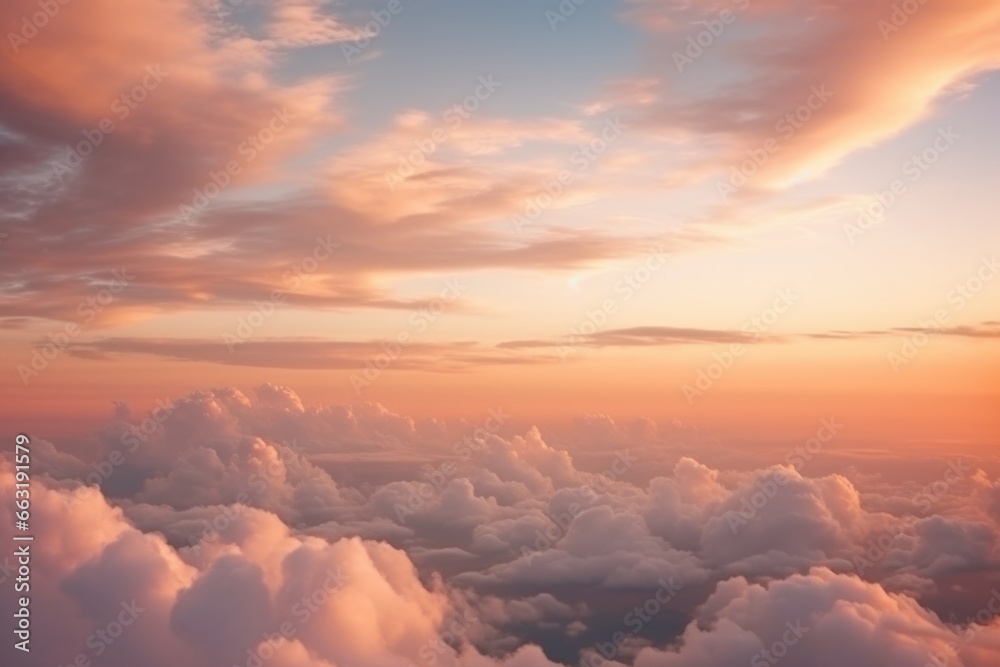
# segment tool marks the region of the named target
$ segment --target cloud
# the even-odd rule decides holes
[[[249,394],[230,388],[200,391],[158,407],[156,420],[119,404],[94,440],[98,450],[88,458],[43,441],[34,442],[33,520],[47,529],[34,563],[45,575],[34,592],[39,609],[63,609],[56,624],[66,632],[42,650],[44,660],[64,664],[86,648],[86,639],[134,600],[143,610],[125,639],[108,650],[110,665],[182,655],[189,665],[240,664],[256,651],[272,654],[275,664],[394,664],[435,654],[446,664],[546,664],[556,655],[569,665],[619,630],[630,612],[667,582],[683,591],[620,648],[640,665],[743,664],[781,639],[783,623],[801,618],[812,629],[787,659],[809,664],[855,635],[858,664],[910,664],[916,649],[938,651],[946,641],[964,641],[966,666],[989,665],[992,614],[971,641],[937,618],[974,616],[1000,562],[992,481],[968,459],[968,476],[950,481],[946,491],[906,479],[897,482],[848,473],[810,476],[760,455],[743,469],[706,466],[671,439],[691,436],[684,424],[617,423],[595,414],[557,433],[519,426],[500,409],[476,422],[409,418],[375,404],[309,406],[287,387],[264,384]],[[727,458],[725,444],[705,441],[690,449],[698,458]],[[900,618],[893,627],[876,622],[880,614]],[[945,464],[928,460],[923,467],[932,474]],[[929,488],[936,494],[930,514],[924,501]],[[296,632],[280,637],[286,620]],[[314,593],[326,602],[307,605]]]
[[[749,343],[758,339],[759,335],[736,331],[711,330],[692,328],[648,326],[600,331],[589,334],[578,334],[573,336],[571,344],[581,344],[590,347],[621,346],[652,346],[706,343]],[[531,340],[502,342],[498,347],[505,349],[516,349],[542,347],[550,347],[563,344],[555,341]],[[774,337],[768,338],[781,340]]]
[[[211,362],[229,365],[278,368],[347,369],[365,369],[376,357],[387,356],[387,351],[399,346],[396,341],[337,341],[286,339],[247,340],[230,346],[222,340],[211,341],[184,339],[109,338],[81,342],[70,347],[70,353],[84,358],[103,359],[122,355],[139,354],[153,355],[161,358]],[[392,367],[399,370],[418,370],[432,372],[456,372],[491,365],[553,363],[558,359],[553,355],[518,356],[471,342],[447,343],[408,343],[401,347],[401,352],[393,358]]]
[[[727,178],[729,168],[747,159],[746,151],[760,148],[771,138],[781,146],[753,177],[750,190],[775,188],[821,175],[849,155],[890,138],[932,115],[935,103],[981,74],[1000,67],[999,12],[997,7],[970,0],[946,4],[917,3],[907,12],[892,0],[840,0],[813,6],[782,0],[759,2],[665,3],[649,0],[633,0],[626,5],[625,18],[647,33],[648,78],[657,80],[654,102],[646,82],[643,96],[626,107],[639,128],[681,141],[700,140],[703,158],[691,166],[696,169],[708,167]],[[829,91],[828,100],[805,121],[779,126],[788,113],[794,114],[818,87]],[[692,48],[689,41],[705,30],[708,37],[699,48]],[[712,75],[718,68],[727,68],[725,77]],[[706,21],[717,25],[712,34]]]
[[[480,165],[444,161],[418,174],[419,185],[392,195],[383,178],[405,146],[438,126],[409,112],[376,137],[341,150],[319,171],[309,166],[316,143],[341,135],[347,128],[346,92],[352,84],[352,73],[292,75],[283,70],[290,49],[351,39],[356,33],[314,0],[210,7],[195,1],[122,8],[103,0],[88,13],[72,3],[0,67],[0,129],[6,149],[0,165],[0,200],[12,204],[0,253],[0,280],[13,287],[0,293],[4,328],[33,328],[42,319],[66,320],[105,328],[165,314],[212,309],[244,310],[279,289],[293,306],[332,309],[397,309],[418,306],[430,298],[401,298],[388,283],[416,275],[465,272],[485,268],[572,269],[600,260],[632,255],[646,240],[557,230],[514,240],[508,230],[486,229],[479,222],[509,215],[552,176],[541,166],[530,175],[521,159],[509,155],[503,172]],[[477,117],[454,128],[442,119],[451,147],[461,155],[488,155],[547,140],[567,147],[589,135],[577,120],[545,119],[529,122]],[[135,276],[91,318],[86,304],[97,296],[116,269]],[[0,10],[0,20],[11,26],[38,9],[33,2],[18,0]],[[339,248],[307,270],[325,242]],[[28,249],[45,245],[44,257]]]
[[[527,349],[550,348],[570,345],[594,348],[611,347],[637,347],[700,344],[722,344],[777,343],[789,342],[797,339],[838,340],[846,341],[882,337],[894,337],[917,333],[976,339],[992,339],[1000,337],[1000,329],[996,322],[987,321],[982,323],[935,328],[898,327],[885,329],[853,331],[834,330],[830,331],[780,335],[763,333],[748,327],[743,331],[702,329],[685,327],[647,326],[605,330],[587,334],[581,333],[562,339],[539,339],[507,341],[496,345],[501,349]]]
[[[32,584],[33,610],[45,608],[51,624],[34,630],[31,657],[39,663],[68,664],[79,654],[111,666],[133,664],[168,665],[179,659],[190,665],[244,664],[247,659],[275,655],[278,664],[370,664],[402,664],[420,659],[421,651],[438,645],[438,632],[450,612],[446,595],[423,585],[405,554],[384,544],[348,539],[330,543],[315,538],[294,537],[280,520],[264,511],[250,510],[230,521],[207,551],[198,554],[169,547],[159,535],[139,533],[92,488],[73,491],[53,490],[40,482],[33,497],[33,517],[60,539],[34,543],[32,564],[47,575]],[[2,462],[4,492],[13,493],[11,467]],[[2,536],[9,541],[13,519],[7,510]],[[126,627],[107,633],[98,633],[118,618]],[[440,656],[457,660],[454,650],[445,645]],[[476,661],[476,652],[465,649],[465,659]],[[3,655],[11,658],[12,647],[7,642]]]
[[[325,0],[285,0],[271,4],[271,20],[268,26],[268,34],[279,46],[290,47],[298,47],[345,42],[364,38],[362,29],[347,27],[336,18],[323,11]]]
[[[636,667],[681,667],[710,664],[719,666],[782,664],[791,667],[832,667],[843,663],[908,667],[923,667],[937,657],[949,664],[977,667],[997,658],[997,648],[987,649],[973,657],[955,652],[965,644],[954,631],[907,596],[888,593],[879,586],[851,576],[839,575],[821,567],[804,574],[796,574],[780,581],[755,585],[740,577],[721,583],[699,610],[697,622],[690,624],[674,650],[643,649],[635,660]],[[997,629],[991,628],[985,632],[995,641]]]

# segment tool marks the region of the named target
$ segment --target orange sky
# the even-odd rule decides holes
[[[68,5],[29,41],[10,41],[0,68],[0,137],[10,148],[0,164],[5,210],[0,247],[0,333],[4,421],[65,433],[99,422],[119,399],[139,407],[206,387],[287,383],[313,404],[370,400],[419,415],[461,416],[502,404],[528,422],[554,422],[593,412],[697,423],[734,437],[779,438],[831,411],[843,416],[860,440],[995,444],[1000,388],[995,109],[1000,99],[1000,5],[970,0],[927,5],[894,29],[878,28],[894,8],[890,0],[809,5],[779,0],[739,5],[738,17],[700,53],[678,58],[699,24],[733,2],[671,7],[635,0],[581,14],[561,33],[518,4],[488,17],[479,12],[408,14],[419,32],[445,47],[461,35],[480,35],[481,46],[457,61],[410,48],[405,31],[389,31],[359,57],[349,56],[358,16],[323,13],[316,5],[276,6],[226,33],[214,18],[180,2],[133,7],[102,1]],[[757,340],[694,401],[684,391],[728,349]],[[518,53],[492,41],[484,25],[534,19]],[[891,355],[925,328],[935,334],[896,370]],[[383,373],[364,375],[398,341],[405,342]],[[0,8],[0,21],[17,24],[16,2]],[[37,354],[63,337],[58,354],[45,363]],[[438,74],[415,79],[410,65]]]

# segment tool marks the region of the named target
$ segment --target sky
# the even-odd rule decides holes
[[[223,665],[238,659],[268,625],[261,616],[203,635],[197,619],[218,614],[210,594],[244,578],[273,605],[317,581],[281,573],[298,559],[343,563],[365,580],[354,593],[378,598],[367,625],[329,610],[331,627],[357,631],[356,645],[324,644],[322,635],[284,643],[276,663],[309,666],[356,664],[377,644],[372,664],[408,666],[454,614],[473,609],[476,629],[440,655],[465,666],[575,664],[588,656],[628,587],[646,589],[664,575],[688,582],[675,619],[633,637],[620,657],[635,665],[745,664],[763,633],[741,607],[757,597],[778,630],[808,589],[832,629],[796,659],[814,666],[851,632],[834,600],[855,599],[857,619],[895,609],[905,627],[899,646],[872,631],[857,664],[924,665],[905,639],[958,633],[947,615],[969,612],[977,588],[997,585],[997,448],[1000,430],[1000,206],[993,177],[1000,167],[1000,4],[978,0],[560,0],[89,0],[9,0],[0,11],[0,424],[37,442],[42,510],[90,555],[47,553],[54,583],[44,605],[73,597],[81,606],[64,620],[82,640],[107,611],[91,588],[122,566],[158,601],[143,639],[114,659],[150,659],[148,649],[182,652],[189,664]],[[734,545],[724,519],[826,421],[840,425],[808,469],[790,470],[794,498],[753,538]],[[630,445],[642,462],[587,505],[586,528],[566,531],[538,569],[516,557],[526,536]],[[484,441],[411,524],[394,512],[421,467],[448,461],[450,446],[497,411],[508,416]],[[904,546],[875,577],[844,566],[894,520],[906,524]],[[921,486],[938,480],[954,455],[973,466],[937,513],[915,511]],[[191,553],[197,522],[233,505],[248,508],[207,552]],[[956,665],[992,665],[1000,636],[992,619]],[[149,442],[108,475],[91,476],[144,423]],[[276,457],[281,471],[263,496],[248,499],[249,476]],[[620,531],[622,565],[586,531]],[[107,529],[87,537],[72,504],[107,519]],[[71,661],[76,649],[66,641],[43,655],[47,661]],[[778,534],[803,521],[801,542]],[[394,627],[390,606],[410,608]],[[264,554],[261,535],[284,546]],[[389,584],[401,602],[374,594]],[[307,444],[282,459],[295,438]]]
[[[2,73],[4,164],[3,314],[5,413],[48,425],[53,400],[65,430],[115,399],[149,404],[202,387],[281,381],[315,402],[376,401],[421,414],[455,416],[501,402],[533,421],[555,421],[594,411],[711,423],[750,424],[738,405],[778,397],[792,419],[835,409],[875,437],[871,404],[902,438],[988,443],[998,424],[982,406],[997,399],[996,207],[988,180],[998,150],[992,121],[999,94],[993,6],[973,1],[894,15],[891,3],[831,3],[818,9],[787,2],[668,3],[411,2],[326,4],[312,1],[205,5],[153,3],[86,16],[73,4],[10,32]],[[714,332],[738,332],[767,309],[782,289],[795,298],[710,389],[693,399],[688,387],[715,362]],[[379,343],[408,338],[386,365]],[[613,332],[646,328],[663,331],[640,341]],[[25,9],[13,3],[4,22],[17,27]],[[904,349],[915,328],[936,334]],[[381,363],[375,382],[362,374]]]

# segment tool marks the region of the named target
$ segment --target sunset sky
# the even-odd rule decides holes
[[[214,11],[178,3],[66,5],[31,40],[12,39],[1,69],[4,158],[3,320],[4,414],[55,426],[122,398],[146,404],[204,386],[288,383],[314,402],[369,400],[425,415],[454,415],[499,403],[530,419],[560,419],[591,411],[760,426],[754,415],[795,419],[833,411],[860,424],[856,432],[984,443],[997,432],[998,419],[984,408],[999,399],[997,254],[1000,238],[993,184],[998,150],[997,5],[975,1],[927,5],[903,22],[888,3],[841,2],[818,8],[789,2],[622,2],[544,7],[535,2],[401,2],[395,14],[380,6],[305,1],[222,5]],[[716,383],[693,403],[683,392],[727,345],[714,342],[717,333],[738,331],[769,307],[781,289],[796,300]],[[946,318],[912,360],[892,364],[911,328],[926,326],[942,308]],[[404,331],[409,341],[373,383],[351,381]],[[69,323],[80,329],[45,367],[31,356]],[[86,308],[119,269],[131,277],[105,306]],[[3,23],[15,26],[23,8],[8,2]],[[650,336],[614,336],[615,332],[642,328]]]
[[[809,576],[822,590],[837,590],[848,551],[902,509],[895,484],[936,479],[944,457],[961,454],[976,460],[969,488],[948,501],[949,518],[986,528],[923,525],[894,572],[854,582],[882,603],[900,591],[917,596],[940,584],[929,604],[938,614],[964,608],[946,590],[998,583],[1000,392],[1000,3],[988,0],[365,0],[5,0],[0,7],[0,327],[0,423],[43,442],[46,510],[58,524],[69,501],[112,525],[82,549],[95,558],[132,532],[167,554],[158,585],[174,632],[206,611],[184,615],[198,572],[216,572],[213,557],[189,557],[174,547],[198,512],[238,501],[228,477],[291,436],[314,439],[282,484],[227,547],[255,560],[272,590],[279,566],[243,539],[260,534],[309,550],[314,538],[350,562],[367,559],[420,591],[404,597],[416,637],[448,615],[462,585],[514,600],[512,589],[543,576],[499,569],[496,542],[514,546],[514,508],[561,502],[560,490],[602,469],[628,443],[646,456],[607,506],[648,524],[648,533],[593,515],[594,529],[628,532],[631,556],[669,541],[668,569],[639,567],[601,582],[646,581],[645,574],[690,573],[707,592],[686,608],[727,622],[731,592],[765,577]],[[844,425],[822,461],[796,480],[824,525],[789,547],[767,532],[733,551],[691,507],[734,507],[761,472],[815,433],[823,418]],[[449,440],[481,423],[491,409],[510,415],[482,469],[449,489],[456,506],[405,530],[381,504],[408,480],[405,467],[445,457]],[[525,646],[515,667],[565,664],[582,649],[516,630],[512,613],[477,637],[473,667]],[[87,490],[87,471],[155,407],[183,405],[120,476]],[[359,664],[362,648],[320,650],[305,641],[272,667]],[[959,536],[988,544],[959,572],[926,555]],[[692,624],[684,653],[639,659],[642,667],[708,665]],[[107,572],[55,557],[79,599]],[[504,526],[467,544],[444,533],[486,515]],[[685,505],[665,529],[649,508],[667,500]],[[247,636],[229,648],[185,664],[224,665]],[[385,667],[419,643],[386,641]],[[774,539],[790,560],[758,569]],[[565,548],[575,558],[601,550],[581,537]],[[985,647],[962,665],[996,665]],[[428,583],[440,564],[446,593]],[[922,666],[899,653],[892,667]],[[1000,649],[997,623],[985,645]],[[198,466],[220,463],[214,478]]]

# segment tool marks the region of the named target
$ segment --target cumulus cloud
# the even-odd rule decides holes
[[[377,404],[308,406],[289,388],[264,384],[249,395],[231,387],[196,392],[140,416],[121,403],[96,438],[100,451],[83,458],[44,440],[33,444],[38,469],[32,514],[47,536],[35,545],[40,579],[33,588],[39,608],[59,609],[65,634],[38,653],[60,665],[93,648],[87,639],[130,609],[141,608],[119,643],[104,648],[113,664],[139,660],[162,665],[169,654],[194,665],[241,664],[265,654],[276,664],[428,664],[429,656],[449,665],[577,663],[618,635],[613,658],[645,665],[743,664],[774,645],[799,618],[810,629],[785,658],[809,665],[849,642],[860,664],[904,665],[963,640],[963,665],[981,666],[996,646],[993,612],[973,623],[975,640],[964,641],[958,618],[974,617],[1000,563],[993,481],[980,469],[938,491],[933,513],[922,511],[928,488],[836,474],[808,477],[789,465],[766,464],[736,470],[710,467],[680,449],[666,468],[662,451],[684,424],[617,423],[602,415],[585,416],[561,435],[518,426],[500,409],[477,423],[408,418]],[[580,450],[558,447],[560,441],[577,443]],[[649,599],[658,611],[644,620]]]
[[[422,649],[438,646],[438,631],[453,610],[439,582],[424,585],[406,554],[386,544],[350,538],[333,541],[294,535],[276,515],[251,508],[220,525],[218,537],[201,550],[171,548],[160,534],[139,532],[92,487],[70,491],[53,489],[40,482],[33,495],[33,520],[52,531],[52,539],[33,543],[32,562],[38,574],[30,583],[34,611],[45,609],[46,625],[38,621],[32,641],[31,664],[70,664],[79,653],[108,665],[145,664],[168,665],[180,660],[189,665],[243,664],[275,655],[276,664],[405,664],[418,660]],[[3,492],[13,494],[11,465],[2,463]],[[9,543],[14,517],[6,509],[2,537]],[[447,646],[440,655],[455,664],[459,657]],[[476,660],[476,652],[466,648],[463,660]],[[9,641],[3,648],[4,656],[13,657]]]
[[[721,583],[698,611],[696,621],[689,625],[675,648],[668,650],[644,649],[635,660],[636,667],[681,667],[710,664],[720,666],[784,664],[793,667],[831,667],[846,664],[922,667],[927,664],[951,664],[969,667],[988,664],[998,656],[997,649],[980,650],[980,643],[995,643],[1000,625],[989,626],[973,646],[910,597],[886,592],[881,586],[819,568],[778,581],[755,585],[740,577]]]

